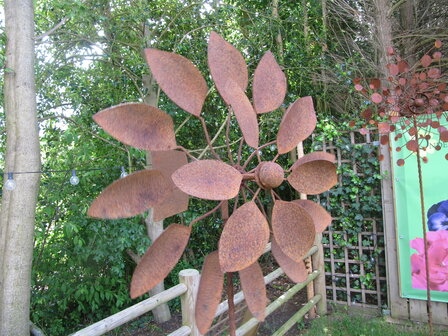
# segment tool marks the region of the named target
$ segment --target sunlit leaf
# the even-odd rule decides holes
[[[213,200],[225,200],[233,198],[238,194],[242,178],[242,174],[234,168],[220,161],[214,160],[202,160],[195,161],[181,167],[172,174],[173,181],[178,188],[188,194],[199,198]]]
[[[254,201],[250,201],[239,208],[230,216],[226,223],[219,242],[219,256],[221,268],[224,272],[233,272],[241,270],[254,263],[261,255],[269,240],[270,235],[268,222],[257,206]]]
[[[277,63],[272,53],[269,50],[262,58],[255,71],[253,82],[253,98],[255,111],[258,113],[263,113],[272,111],[278,108],[283,102],[286,92],[287,84],[286,77]]]
[[[287,179],[293,188],[302,193],[315,195],[328,190],[337,183],[337,176],[335,163],[335,158],[333,154],[322,152],[315,152],[308,154],[298,160],[292,167],[292,172]]]
[[[242,288],[247,305],[250,311],[255,318],[260,321],[264,321],[267,301],[266,289],[263,274],[260,266],[257,261],[250,266],[240,271],[239,272],[240,279]]]
[[[112,136],[118,140],[128,145],[141,149],[154,151],[169,150],[176,147],[176,142],[174,132],[173,122],[170,116],[166,113],[156,108],[146,104],[134,103],[127,103],[111,107],[96,113],[93,117],[96,123]]]
[[[231,98],[226,92],[225,88],[227,81],[231,80],[236,83],[243,93],[246,89],[248,84],[248,73],[246,63],[243,57],[239,51],[215,32],[211,32],[208,47],[208,60],[209,68],[217,89],[226,103],[230,106]]]
[[[279,265],[288,277],[294,282],[299,283],[304,281],[307,279],[308,273],[305,265],[304,260],[297,262],[290,258],[285,254],[282,251],[274,239],[272,239],[271,247],[272,253],[275,259]]]
[[[278,153],[283,154],[289,152],[298,145],[298,143],[306,139],[313,132],[317,121],[312,98],[308,96],[296,100],[287,110],[280,124],[277,139]]]
[[[177,224],[171,224],[153,243],[141,259],[133,273],[130,290],[130,294],[131,298],[135,298],[144,294],[154,287],[166,277],[181,257],[189,239],[191,231],[189,227]]]
[[[221,271],[219,262],[218,251],[214,251],[206,257],[203,264],[195,309],[195,315],[196,323],[201,334],[205,334],[213,323],[214,316],[221,300],[224,278],[224,273]]]
[[[161,88],[173,102],[186,111],[196,116],[200,115],[208,90],[205,80],[199,71],[190,60],[180,55],[156,49],[146,49],[145,54],[147,62],[157,82]]]
[[[155,206],[153,216],[154,221],[159,221],[187,210],[189,201],[189,196],[176,187],[171,177],[175,170],[188,163],[187,158],[185,153],[180,151],[173,150],[171,151],[163,151],[151,152],[151,157],[152,167],[156,170],[160,171],[165,177],[170,185],[167,188],[169,194],[164,202],[162,202]]]
[[[143,212],[149,208],[157,205],[164,201],[168,195],[168,189],[169,183],[167,179],[163,176],[161,172],[154,170],[142,170],[115,181],[102,192],[93,202],[88,211],[88,215],[94,217],[108,219],[124,218],[134,216]]]
[[[294,203],[282,201],[276,201],[273,208],[272,217],[272,228],[275,239],[282,251],[290,258],[297,262],[301,261],[303,257],[309,250],[312,246],[314,242],[316,232],[313,220],[306,210],[299,205]]]

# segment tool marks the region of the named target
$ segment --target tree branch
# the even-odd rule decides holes
[[[46,32],[36,37],[35,36],[35,41],[43,40],[46,36],[47,37],[53,33],[61,27],[67,22],[71,19],[68,17],[64,17],[63,19],[52,28]]]

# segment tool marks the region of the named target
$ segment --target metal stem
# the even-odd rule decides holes
[[[235,164],[233,158],[230,146],[230,131],[231,113],[231,109],[229,106],[229,110],[227,118],[226,137],[226,143],[228,156],[231,164],[233,165]]]
[[[226,288],[228,300],[228,305],[229,327],[229,332],[230,336],[236,336],[236,325],[235,306],[234,301],[233,278],[233,273],[229,272],[228,271],[226,279]],[[223,223],[224,227],[229,217],[229,213],[228,200],[220,202],[222,221],[223,219]],[[238,202],[238,195],[235,200],[235,204],[239,203]]]
[[[417,157],[418,177],[419,181],[420,197],[421,212],[423,235],[424,243],[425,265],[426,276],[427,286],[427,308],[429,331],[429,335],[433,336],[432,313],[430,290],[430,273],[429,266],[428,249],[428,245],[426,227],[425,209],[424,202],[423,183],[423,179],[421,165],[420,148],[418,140],[417,119],[415,115],[413,117],[414,126],[416,130],[415,138],[417,145]]]
[[[276,140],[272,141],[271,141],[265,144],[260,146],[252,152],[246,161],[243,165],[242,168],[245,169],[254,156],[257,155],[258,151],[259,150],[266,147],[276,143]]]
[[[205,121],[203,117],[198,117],[200,121],[203,128],[205,137],[210,150],[213,156],[215,156],[216,159],[221,161],[221,159],[217,153],[215,151],[211,142],[210,138]]]
[[[229,324],[229,335],[232,336],[236,336],[236,323],[235,308],[234,301],[233,280],[233,273],[229,272],[225,274],[227,274],[227,290],[228,304],[229,310],[228,308]]]

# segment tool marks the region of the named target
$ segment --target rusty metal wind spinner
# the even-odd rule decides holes
[[[129,217],[142,213],[150,207],[154,208],[154,219],[159,220],[186,211],[189,195],[203,199],[221,201],[212,211],[192,221],[189,225],[171,224],[149,248],[135,269],[131,282],[130,295],[134,298],[144,294],[167,276],[181,256],[188,242],[193,224],[225,206],[223,218],[225,222],[217,250],[206,257],[203,267],[196,308],[196,321],[200,332],[204,334],[211,325],[221,297],[225,272],[239,272],[242,288],[250,311],[260,321],[264,320],[267,297],[262,272],[257,260],[262,254],[268,242],[272,241],[272,253],[286,274],[295,282],[303,282],[308,274],[302,259],[314,242],[316,232],[322,232],[331,222],[331,216],[318,204],[308,200],[283,201],[273,190],[286,180],[299,192],[314,195],[324,192],[336,184],[337,179],[334,155],[322,152],[307,154],[286,171],[275,162],[279,155],[288,153],[312,133],[316,125],[316,117],[311,96],[297,99],[286,111],[280,124],[276,140],[260,146],[257,114],[273,111],[282,105],[286,92],[286,78],[270,51],[263,56],[255,71],[253,81],[253,106],[245,93],[248,83],[248,70],[243,56],[217,33],[211,32],[208,48],[208,61],[211,74],[217,89],[229,109],[228,121],[233,111],[243,135],[237,161],[233,160],[227,135],[228,164],[224,162],[212,147],[205,122],[200,113],[208,92],[206,81],[192,62],[180,55],[155,49],[145,49],[146,61],[160,87],[174,103],[200,120],[214,160],[198,160],[184,148],[176,144],[172,119],[167,113],[146,104],[123,104],[106,109],[96,114],[93,119],[111,135],[124,143],[137,148],[151,151],[153,155],[153,169],[136,172],[111,184],[93,202],[88,212],[90,216],[108,219]],[[274,202],[270,221],[258,196],[261,189],[271,195]],[[273,161],[261,161],[258,151],[275,143],[279,152]],[[241,162],[242,141],[254,149],[245,162]],[[228,212],[227,200],[235,199],[235,206],[230,217],[224,213]],[[247,166],[255,157],[260,161],[257,167],[247,172]],[[249,187],[250,182],[257,185],[256,192]],[[237,208],[240,198],[246,203]],[[246,192],[253,196],[249,202]],[[192,161],[187,164],[187,155]]]

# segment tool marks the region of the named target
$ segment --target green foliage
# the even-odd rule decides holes
[[[349,133],[343,131],[341,125],[337,130],[334,124],[325,122],[318,125],[323,131],[320,136],[316,136],[312,145],[314,150],[321,150],[323,140],[328,146],[329,142],[334,146],[334,150],[341,153],[341,164],[338,170],[340,183],[319,197],[320,202],[332,215],[334,219],[329,231],[333,238],[333,259],[347,259],[344,247],[357,247],[349,250],[348,258],[352,260],[358,260],[363,264],[364,274],[362,274],[359,264],[349,263],[347,270],[344,262],[335,262],[334,272],[353,275],[349,287],[356,289],[376,290],[376,282],[373,278],[376,274],[376,266],[379,265],[380,275],[385,276],[384,266],[385,258],[383,249],[384,245],[384,236],[373,236],[373,219],[376,224],[377,231],[382,232],[381,176],[379,171],[378,146],[373,143],[366,143],[363,136],[355,132],[355,144],[352,144]],[[333,278],[327,278],[327,282],[334,281],[337,287],[346,287],[346,278],[334,276]],[[351,301],[362,302],[361,294],[351,293]],[[337,291],[338,299],[345,302],[347,298],[344,292]],[[358,250],[359,245],[370,248],[361,255]],[[329,245],[329,237],[324,234],[322,242]],[[385,282],[381,281],[381,291],[386,294]],[[325,257],[330,258],[330,250],[325,248]],[[367,298],[370,303],[377,304],[374,298]],[[328,272],[332,271],[328,263],[324,266]]]

